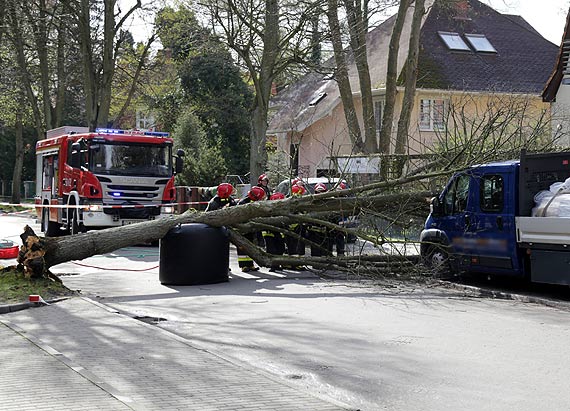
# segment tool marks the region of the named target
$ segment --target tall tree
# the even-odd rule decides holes
[[[411,113],[413,109],[416,87],[418,58],[421,26],[422,20],[425,13],[425,0],[415,0],[414,10],[409,45],[408,54],[405,66],[405,90],[402,104],[402,108],[398,123],[395,151],[398,154],[405,154],[407,145]]]
[[[257,176],[265,170],[267,160],[266,143],[266,135],[268,120],[269,101],[274,80],[292,64],[304,61],[311,48],[309,39],[305,38],[314,8],[319,6],[317,2],[308,2],[300,1],[283,3],[278,0],[248,0],[244,1],[226,0],[222,1],[212,0],[206,2],[206,12],[210,14],[214,27],[220,31],[225,42],[235,52],[247,71],[254,88],[254,96],[251,111],[250,160],[250,180],[256,182]]]
[[[99,12],[91,0],[79,0],[71,10],[77,30],[82,59],[83,81],[85,96],[85,104],[87,123],[91,129],[108,124],[112,97],[112,88],[118,54],[124,41],[129,38],[129,34],[122,29],[125,23],[135,11],[139,10],[142,6],[141,0],[137,0],[116,22],[117,10],[117,0],[102,0],[102,8]],[[143,61],[146,57],[146,53],[142,53],[140,57]]]
[[[190,10],[182,8],[175,10],[167,8],[158,13],[157,24],[162,44],[172,50],[182,88],[185,93],[186,98],[194,113],[200,120],[205,130],[205,141],[210,147],[220,152],[227,168],[234,174],[247,174],[249,167],[249,146],[250,115],[249,110],[252,99],[252,93],[226,46],[207,29],[201,25]]]
[[[343,105],[345,118],[347,123],[349,137],[352,145],[355,152],[365,152],[365,147],[363,142],[354,104],[351,87],[348,75],[348,70],[342,40],[340,24],[338,17],[338,0],[327,0],[327,14],[332,45],[333,45],[335,64],[336,62],[335,76],[339,89],[339,91]]]
[[[392,131],[397,88],[398,68],[398,59],[400,39],[404,24],[407,11],[410,5],[411,0],[401,0],[399,5],[395,23],[392,32],[389,45],[389,50],[387,64],[385,101],[382,122],[382,127],[380,131],[379,146],[379,151],[385,154],[389,154],[390,148],[390,143]]]
[[[369,69],[367,53],[367,38],[369,15],[369,0],[343,0],[345,7],[349,30],[351,48],[353,53],[359,80],[362,104],[365,143],[364,143],[366,151],[370,153],[374,153],[378,151],[374,111],[374,107],[372,97],[372,88]]]

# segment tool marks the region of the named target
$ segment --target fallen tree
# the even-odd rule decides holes
[[[424,217],[427,213],[428,199],[433,193],[428,191],[414,192],[399,192],[387,191],[414,181],[438,176],[444,173],[435,173],[426,175],[399,179],[351,189],[276,201],[265,201],[208,212],[199,212],[191,210],[179,215],[152,221],[69,236],[50,238],[38,237],[29,226],[21,236],[23,243],[18,259],[19,267],[25,270],[29,277],[49,276],[49,267],[73,260],[80,260],[95,255],[107,253],[126,246],[156,241],[165,236],[169,230],[179,224],[196,223],[228,227],[230,234],[230,241],[244,248],[251,257],[261,266],[282,265],[310,265],[314,267],[345,269],[367,261],[381,268],[386,268],[386,263],[398,261],[403,264],[409,264],[415,257],[387,255],[379,255],[363,258],[363,256],[304,258],[270,255],[244,238],[241,233],[260,229],[260,225],[270,226],[277,230],[283,230],[283,220],[317,224],[321,224],[330,228],[359,236],[376,244],[381,244],[385,239],[365,230],[351,230],[329,222],[322,217],[323,213],[339,213],[343,215],[356,215],[365,210],[382,210],[386,212],[394,208],[401,215],[411,215],[419,210]]]

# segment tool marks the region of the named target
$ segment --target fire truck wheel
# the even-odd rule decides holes
[[[56,237],[59,233],[59,225],[55,222],[53,222],[49,221],[49,211],[47,208],[43,208],[42,213],[41,227],[46,237]]]
[[[77,209],[73,209],[68,213],[71,213],[71,220],[69,226],[69,230],[71,235],[73,235],[77,234],[81,232],[79,222],[78,210]]]

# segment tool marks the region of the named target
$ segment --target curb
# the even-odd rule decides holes
[[[3,314],[19,311],[30,308],[43,306],[44,305],[48,305],[62,301],[71,297],[64,297],[50,300],[43,302],[29,302],[12,304],[0,305],[0,315]]]
[[[561,301],[543,297],[506,292],[478,287],[439,280],[438,283],[444,287],[451,288],[468,293],[475,297],[481,297],[516,301],[526,303],[530,303],[542,305],[553,308],[568,310],[570,310],[570,302]]]

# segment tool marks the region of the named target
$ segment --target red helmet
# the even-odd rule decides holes
[[[234,189],[232,185],[229,183],[221,183],[217,188],[217,194],[219,198],[225,199],[230,197]]]
[[[261,187],[255,186],[249,190],[247,195],[252,201],[256,201],[263,200],[265,197],[265,192]]]
[[[268,176],[264,173],[265,174],[261,174],[258,178],[258,184],[260,184],[263,180],[267,180],[265,181],[269,182]]]
[[[300,196],[304,194],[306,191],[303,185],[297,184],[296,184],[291,187],[291,191],[292,195],[296,196]]]
[[[321,183],[317,183],[314,188],[315,193],[323,193],[327,191],[327,188],[325,184]]]
[[[280,200],[285,198],[284,194],[280,192],[276,192],[270,196],[270,200]]]

